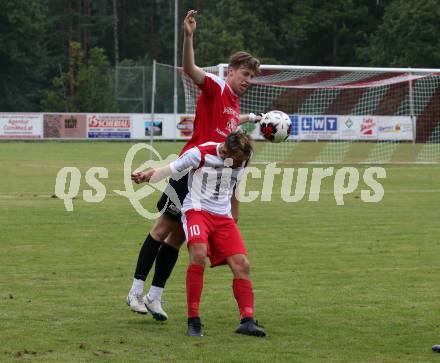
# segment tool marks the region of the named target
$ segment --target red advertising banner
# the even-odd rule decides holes
[[[131,119],[130,115],[126,114],[87,114],[88,134],[88,139],[94,139],[96,138],[101,139],[127,139],[131,138]]]
[[[177,129],[178,129],[180,133],[180,137],[189,138],[192,136],[193,130],[194,124],[193,126],[194,120],[194,115],[182,115],[181,114],[179,123],[177,125]]]

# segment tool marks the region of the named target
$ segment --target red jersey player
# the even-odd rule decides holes
[[[188,336],[203,336],[199,312],[199,307],[203,285],[203,278],[206,257],[209,256],[212,267],[224,264],[228,264],[233,274],[233,292],[239,308],[241,320],[236,332],[242,334],[257,336],[265,336],[264,330],[256,324],[253,318],[254,310],[253,289],[249,274],[250,266],[246,256],[246,250],[236,224],[232,217],[231,208],[231,201],[237,183],[241,178],[252,153],[252,148],[249,136],[240,132],[231,132],[223,143],[208,142],[191,148],[185,152],[175,161],[167,166],[146,172],[134,173],[131,178],[136,182],[155,182],[161,180],[169,175],[187,172],[187,182],[189,190],[183,202],[182,211],[182,222],[188,242],[189,258],[186,281],[187,289],[188,324]]]
[[[239,123],[250,121],[258,121],[262,117],[253,115],[239,116],[239,96],[243,95],[250,85],[251,78],[259,72],[259,61],[246,52],[237,52],[231,56],[225,81],[216,75],[207,73],[194,64],[193,35],[196,28],[196,11],[190,10],[187,14],[184,21],[183,64],[183,69],[186,73],[201,89],[201,95],[197,103],[193,135],[183,149],[181,154],[190,148],[208,141],[223,142],[228,134],[236,129]],[[167,315],[161,304],[161,297],[166,281],[170,275],[178,257],[178,250],[185,240],[185,236],[180,221],[181,214],[180,206],[188,192],[186,178],[178,180],[171,179],[167,189],[158,202],[156,208],[164,213],[156,220],[155,224],[144,242],[139,254],[132,286],[127,297],[127,303],[132,311],[145,314],[149,311],[156,320],[167,320]],[[155,260],[156,264],[152,285],[147,295],[143,296],[144,282]],[[238,202],[233,198],[232,214],[237,218],[238,214]],[[177,194],[178,200],[169,197]]]

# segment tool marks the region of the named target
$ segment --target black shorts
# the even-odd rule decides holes
[[[162,195],[157,203],[157,208],[159,212],[163,211],[163,214],[175,220],[180,222],[181,216],[181,207],[186,196],[188,192],[188,173],[182,177],[178,180],[170,179],[165,191]],[[176,205],[169,197],[170,193],[168,192],[172,187],[177,195],[180,202],[180,206],[176,206]]]

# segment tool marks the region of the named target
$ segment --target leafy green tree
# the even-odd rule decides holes
[[[195,37],[195,49],[198,64],[204,66],[227,62],[230,55],[239,50],[247,51],[258,57],[265,63],[276,63],[276,59],[272,55],[271,51],[277,43],[277,39],[270,27],[270,23],[259,16],[263,16],[261,9],[259,7],[251,6],[250,1],[236,0],[219,0],[210,9],[202,9],[197,17],[198,27]],[[253,9],[260,9],[260,13]]]
[[[43,110],[57,112],[114,112],[117,110],[113,87],[114,81],[113,71],[104,50],[100,48],[91,48],[86,62],[80,43],[73,42],[70,47],[69,70],[54,78],[51,83],[53,87],[43,92],[42,103]]]
[[[0,111],[38,111],[39,106],[38,101],[40,90],[45,81],[48,67],[45,35],[47,24],[45,9],[48,1],[40,0],[0,0],[0,53]]]
[[[37,111],[41,109],[63,111],[111,111],[116,109],[113,92],[114,77],[109,70],[121,59],[120,65],[129,62],[151,66],[152,58],[161,63],[172,64],[174,59],[174,2],[159,0],[0,0],[0,111]],[[204,66],[227,62],[229,55],[238,50],[246,50],[261,59],[262,63],[353,66],[360,65],[435,67],[439,64],[440,52],[437,24],[440,13],[440,0],[248,0],[180,0],[178,12],[178,58],[180,64],[182,40],[182,21],[188,9],[199,9],[195,46],[197,65]],[[149,74],[143,82],[151,82]]]
[[[230,54],[237,50],[246,50],[260,58],[263,63],[284,64],[344,65],[354,65],[363,64],[365,60],[358,56],[357,49],[365,45],[369,35],[377,28],[383,12],[384,0],[379,3],[368,0],[336,0],[331,2],[322,0],[266,0],[218,0],[206,8],[202,8],[198,16],[199,29],[197,30],[195,43],[198,63],[204,65],[225,62]]]
[[[332,1],[312,0],[300,0],[292,2],[286,16],[281,19],[281,35],[287,54],[284,60],[291,64],[330,65],[342,66],[347,65],[356,65],[364,61],[357,57],[356,48],[363,46],[370,33],[378,26],[376,21],[378,14],[374,11],[379,5],[370,5],[367,1],[355,0],[336,0]]]
[[[370,37],[368,46],[360,50],[360,54],[366,59],[368,59],[371,65],[380,66],[407,67],[438,67],[440,63],[440,38],[438,35],[439,29],[440,7],[440,0],[426,0],[422,1],[414,0],[394,0],[385,10],[383,21],[374,34]]]

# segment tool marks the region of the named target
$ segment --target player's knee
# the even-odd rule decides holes
[[[166,231],[160,230],[152,230],[151,232],[150,230],[150,235],[157,241],[159,241],[164,242],[166,238],[167,234]]]
[[[245,256],[236,256],[230,261],[230,265],[235,277],[240,278],[248,277],[250,273],[250,264],[248,260]]]
[[[175,249],[179,250],[180,248],[183,244],[185,240],[185,238],[181,239],[175,238],[171,238],[167,237],[165,240],[165,243],[175,248]]]
[[[204,245],[196,244],[192,244],[189,250],[190,264],[205,265],[205,261],[207,256],[207,252],[205,247]]]
[[[180,249],[180,248],[183,244],[185,241],[185,235],[182,229],[179,226],[178,230],[173,231],[166,237],[165,242],[176,249]]]
[[[249,276],[250,272],[250,264],[248,260],[247,259],[243,259],[245,260],[240,261],[238,267],[238,269],[241,275]]]
[[[165,241],[169,234],[178,226],[178,222],[174,221],[173,221],[162,216],[158,219],[157,220],[153,227],[153,228],[150,232],[151,236],[156,240],[161,241]]]
[[[198,252],[193,253],[191,257],[191,263],[194,264],[201,265],[205,265],[206,255],[206,254],[201,251],[196,251]]]

